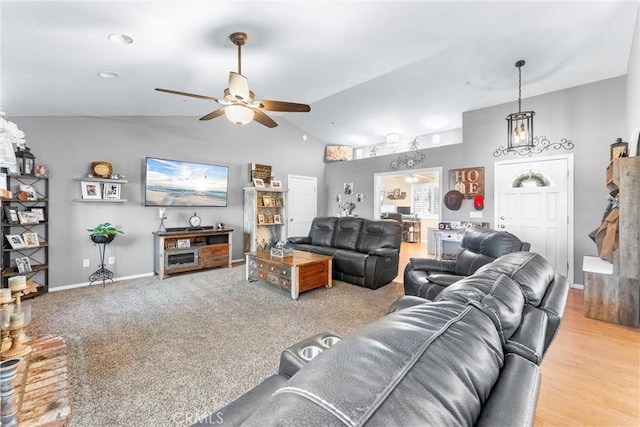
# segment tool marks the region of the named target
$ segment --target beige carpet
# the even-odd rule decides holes
[[[72,393],[72,426],[186,426],[226,404],[276,371],[281,350],[315,333],[329,331],[343,335],[385,314],[389,306],[402,292],[402,284],[394,282],[376,291],[336,281],[332,289],[322,288],[301,294],[298,301],[292,300],[287,292],[256,282],[249,283],[244,281],[244,266],[228,269],[219,269],[170,278],[163,281],[153,277],[64,291],[50,293],[34,299],[33,320],[26,332],[32,336],[50,334],[64,337],[68,345],[69,364]]]

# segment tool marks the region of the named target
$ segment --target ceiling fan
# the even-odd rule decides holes
[[[254,120],[261,124],[270,128],[276,127],[277,123],[263,111],[294,112],[310,112],[310,106],[305,104],[270,100],[255,100],[255,94],[249,88],[247,78],[241,74],[241,49],[247,40],[247,33],[237,32],[230,35],[230,39],[238,48],[238,73],[230,71],[228,88],[224,89],[224,98],[220,99],[208,96],[166,89],[157,88],[154,90],[179,95],[214,101],[225,106],[200,118],[200,120],[209,120],[224,115],[232,122],[240,126]]]

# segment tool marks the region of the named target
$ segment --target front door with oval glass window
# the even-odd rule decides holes
[[[495,163],[495,185],[496,191],[495,222],[497,229],[511,232],[523,241],[531,243],[531,251],[539,253],[549,261],[557,273],[566,276],[572,275],[573,268],[569,265],[571,249],[569,239],[569,157],[551,158],[540,157]]]

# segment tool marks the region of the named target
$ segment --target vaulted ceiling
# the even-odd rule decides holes
[[[518,73],[514,65],[519,58],[528,61],[522,71],[522,98],[626,74],[631,43],[639,1],[498,1],[251,1],[40,1],[1,1],[0,6],[1,31],[0,106],[9,116],[110,115],[195,116],[194,126],[234,126],[222,118],[202,123],[195,119],[218,108],[214,102],[154,92],[155,86],[221,98],[230,71],[237,71],[237,52],[227,36],[241,30],[250,37],[243,49],[242,71],[258,99],[282,100],[311,104],[311,113],[274,113],[276,122],[287,120],[314,136],[330,144],[368,145],[384,141],[387,133],[400,133],[403,139],[461,127],[462,112],[512,101],[516,110]],[[111,33],[124,33],[135,40],[129,45],[114,44],[106,38]],[[119,78],[107,79],[97,77],[100,72],[116,72]]]

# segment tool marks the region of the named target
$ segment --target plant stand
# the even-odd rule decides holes
[[[91,239],[98,248],[99,252],[100,260],[100,268],[93,273],[89,276],[90,286],[95,282],[102,281],[104,288],[106,280],[110,280],[113,284],[113,279],[114,273],[105,267],[105,254],[106,246],[112,241],[114,236],[109,236],[110,238],[102,236],[92,236]]]

